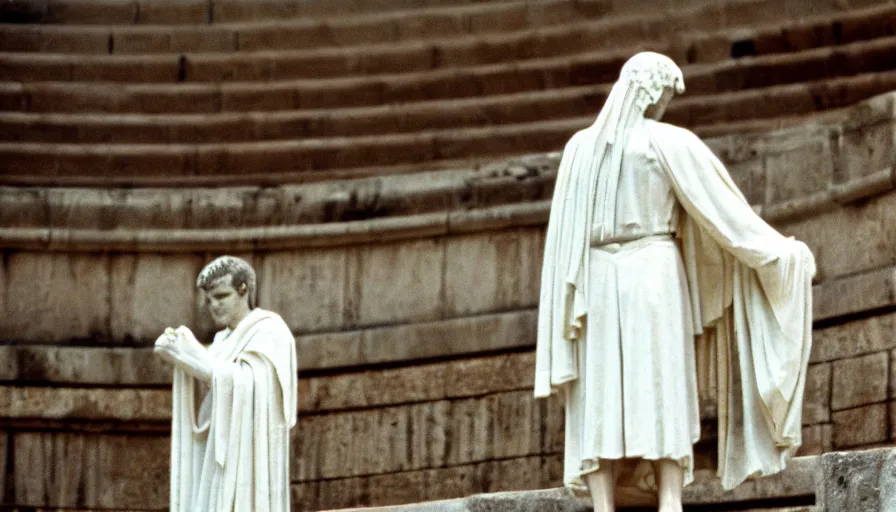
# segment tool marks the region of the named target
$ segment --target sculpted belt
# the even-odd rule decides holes
[[[652,242],[661,241],[673,241],[673,233],[660,233],[631,238],[616,238],[602,241],[592,240],[591,245],[592,248],[611,253],[615,253],[624,249],[628,250],[640,247]]]

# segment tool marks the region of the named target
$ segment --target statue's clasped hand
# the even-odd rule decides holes
[[[177,363],[178,357],[178,336],[176,331],[172,328],[168,327],[163,334],[159,336],[155,342],[154,348],[154,352],[164,359],[172,363]]]
[[[182,368],[201,380],[208,381],[211,377],[211,364],[206,350],[202,347],[188,328],[182,327],[175,329],[168,327],[162,335],[157,338],[153,351],[165,360]]]

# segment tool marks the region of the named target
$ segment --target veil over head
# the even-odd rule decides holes
[[[653,52],[641,52],[630,58],[623,66],[620,74],[594,124],[588,130],[597,140],[594,157],[594,167],[591,173],[596,179],[596,204],[604,210],[599,217],[606,221],[603,225],[594,227],[604,236],[611,236],[607,229],[614,224],[616,187],[621,166],[626,134],[644,123],[646,109],[659,101],[665,89],[669,88],[677,94],[683,93],[685,89],[683,76],[679,67],[667,56]]]

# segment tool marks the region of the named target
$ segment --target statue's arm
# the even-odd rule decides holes
[[[773,261],[782,253],[786,239],[757,215],[734,183],[724,166],[705,144],[689,131],[669,125],[663,125],[658,123],[652,133],[652,143],[671,183],[677,199],[689,216],[721,247],[751,268],[757,268]]]

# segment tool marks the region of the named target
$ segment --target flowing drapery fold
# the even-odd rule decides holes
[[[685,267],[701,271],[689,273],[692,302],[701,314],[695,325],[702,332],[714,330],[717,358],[708,362],[716,367],[700,369],[716,375],[719,421],[719,474],[725,488],[732,488],[750,476],[771,474],[781,471],[801,444],[801,415],[806,373],[811,345],[811,280],[815,273],[814,257],[804,243],[781,235],[756,215],[716,156],[690,131],[662,123],[651,123],[651,140],[670,177],[676,195],[687,214],[682,231]]]

